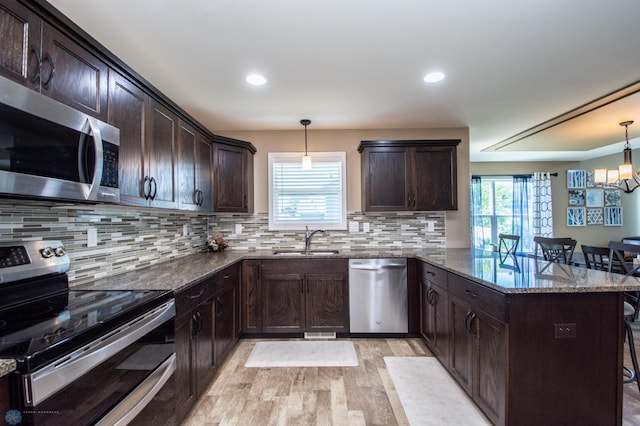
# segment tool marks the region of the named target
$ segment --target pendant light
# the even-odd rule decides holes
[[[624,163],[619,166],[618,170],[594,169],[594,179],[595,183],[617,188],[626,193],[630,193],[640,186],[640,177],[637,172],[632,163],[632,151],[629,143],[628,132],[628,128],[634,121],[627,121],[619,123],[619,125],[625,127],[625,137],[626,141],[623,152],[624,158]]]
[[[307,119],[303,119],[299,122],[304,126],[305,132],[305,153],[303,157],[302,158],[302,169],[305,170],[310,170],[312,167],[311,157],[308,155],[307,146],[307,127],[311,122],[311,120]]]

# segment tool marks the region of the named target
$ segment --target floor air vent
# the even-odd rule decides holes
[[[336,333],[334,332],[305,332],[304,334],[304,338],[307,339],[335,339],[336,337]]]

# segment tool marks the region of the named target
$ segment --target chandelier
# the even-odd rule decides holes
[[[637,172],[632,163],[632,151],[629,143],[628,132],[628,128],[634,121],[626,121],[618,124],[625,127],[625,135],[626,141],[623,152],[624,158],[624,163],[620,165],[617,170],[597,169],[594,170],[594,179],[595,183],[617,188],[626,193],[630,193],[640,186],[640,177]]]

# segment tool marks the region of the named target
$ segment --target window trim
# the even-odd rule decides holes
[[[341,176],[341,204],[340,221],[331,223],[313,222],[298,222],[285,224],[279,223],[274,223],[273,210],[274,197],[273,190],[273,164],[281,162],[301,162],[302,152],[268,152],[268,214],[269,218],[268,228],[270,231],[293,230],[304,230],[306,225],[311,229],[321,228],[327,230],[347,230],[347,189],[346,166],[346,152],[316,152],[310,153],[313,162],[326,161],[333,161],[340,162]]]

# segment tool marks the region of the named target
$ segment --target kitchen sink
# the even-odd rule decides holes
[[[334,255],[339,254],[339,250],[274,250],[273,253],[275,255],[287,255],[291,256],[302,255]]]

